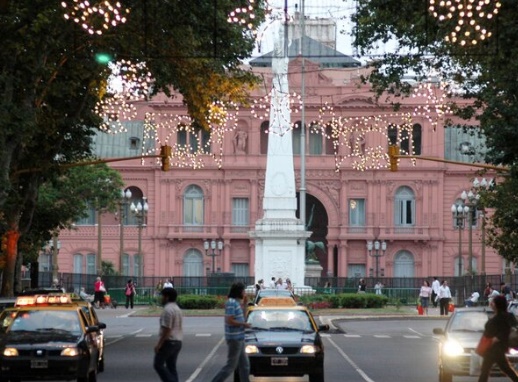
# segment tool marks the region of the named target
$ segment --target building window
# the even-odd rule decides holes
[[[320,130],[315,131],[313,132],[310,128],[310,131],[308,131],[309,137],[309,150],[308,150],[310,155],[322,155],[323,153],[323,139],[327,139],[322,135]]]
[[[349,225],[352,226],[361,227],[365,226],[365,199],[349,199]]]
[[[142,255],[140,255],[136,254],[135,256],[134,254],[133,261],[134,271],[133,273],[135,277],[139,277],[143,276],[143,270]]]
[[[411,226],[415,225],[415,196],[413,191],[408,187],[401,187],[396,191],[395,198],[395,226]]]
[[[338,146],[338,140],[337,138],[333,136],[333,130],[331,126],[326,126],[325,131],[326,131],[324,139],[325,141],[325,154],[328,155],[334,155],[335,153],[335,144],[337,148]]]
[[[269,126],[269,121],[265,121],[261,123],[260,130],[260,153],[263,154],[267,154],[269,133],[268,134]]]
[[[203,276],[204,272],[203,265],[203,255],[198,250],[193,248],[188,250],[184,255],[183,274],[184,277],[199,277]],[[186,280],[187,282],[190,280]]]
[[[131,137],[129,140],[130,146],[130,150],[138,150],[140,145],[140,139],[136,137]]]
[[[235,277],[249,277],[250,273],[249,272],[249,264],[247,263],[232,263],[232,274],[233,272]]]
[[[94,203],[87,201],[86,204],[85,217],[78,219],[75,224],[77,225],[86,226],[90,225],[91,226],[96,224],[97,212]]]
[[[388,141],[389,145],[399,145],[402,154],[411,155],[421,155],[422,147],[422,129],[420,124],[414,124],[411,129],[406,126],[389,125],[388,130]]]
[[[192,128],[188,128],[182,125],[179,129],[177,133],[177,143],[179,147],[183,147],[187,151],[192,154],[200,152],[206,154],[210,153],[210,132],[203,129],[199,129],[193,130]]]
[[[233,198],[232,203],[232,225],[237,226],[249,226],[249,198]]]
[[[204,205],[204,199],[203,192],[200,187],[194,185],[190,185],[186,190],[184,194],[184,225],[203,225]]]
[[[78,274],[83,274],[83,255],[81,254],[74,254],[73,259],[73,273]]]
[[[300,155],[301,149],[301,122],[297,121],[293,127],[292,132],[292,145],[293,155]]]
[[[91,254],[87,254],[86,258],[87,264],[86,263],[87,274],[96,274],[97,269],[96,268],[96,254],[90,253]]]
[[[124,225],[131,226],[131,225],[135,226],[139,224],[137,216],[131,211],[131,204],[137,205],[139,203],[143,203],[143,193],[141,189],[134,186],[128,187],[131,193],[131,197],[128,201],[124,206],[124,213],[123,211],[124,219]]]
[[[407,251],[401,251],[396,254],[394,261],[394,278],[413,278],[415,271],[415,266],[414,255]]]
[[[486,138],[478,127],[470,126],[445,126],[444,131],[444,159],[471,163],[476,162],[483,162],[487,151]]]
[[[125,253],[122,257],[122,275],[125,276],[129,276],[130,274],[130,257],[129,255]]]

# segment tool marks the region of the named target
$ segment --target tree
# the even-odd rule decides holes
[[[398,46],[394,52],[373,59],[371,63],[372,73],[363,79],[370,82],[379,96],[383,94],[390,96],[397,108],[397,97],[408,95],[411,90],[410,85],[401,80],[405,74],[415,73],[418,80],[424,79],[431,71],[458,87],[456,95],[471,101],[466,105],[457,104],[453,111],[460,117],[477,119],[486,138],[488,150],[486,159],[488,163],[508,165],[512,168],[510,175],[497,185],[487,199],[486,208],[496,208],[495,213],[489,223],[489,229],[492,234],[489,243],[509,260],[518,259],[518,239],[515,234],[518,215],[518,204],[510,202],[513,188],[517,183],[518,149],[518,83],[515,78],[518,68],[518,25],[515,20],[518,16],[518,2],[511,0],[502,0],[495,16],[488,19],[487,12],[495,9],[497,2],[487,2],[483,10],[486,16],[480,17],[480,11],[474,12],[473,20],[481,26],[480,30],[486,30],[486,37],[473,44],[470,39],[466,44],[459,44],[460,38],[468,31],[472,37],[479,33],[469,27],[469,20],[457,31],[459,12],[452,12],[452,17],[441,20],[430,12],[430,4],[441,11],[438,1],[422,0],[360,0],[353,20],[356,24],[354,34],[361,54],[365,54],[378,43],[390,40],[397,41]],[[452,42],[454,31],[458,42]]]
[[[59,165],[83,160],[91,154],[91,138],[102,119],[94,112],[95,106],[106,94],[107,67],[94,59],[101,52],[118,59],[145,62],[154,79],[152,91],[170,93],[173,88],[182,93],[189,110],[200,126],[206,127],[205,118],[213,100],[239,99],[245,96],[246,87],[253,85],[256,80],[250,73],[239,68],[240,60],[248,56],[253,46],[253,33],[227,21],[228,14],[242,3],[231,0],[200,0],[194,5],[189,1],[129,0],[123,3],[130,11],[126,23],[104,30],[102,34],[90,34],[71,19],[64,18],[64,3],[69,11],[76,2],[69,0],[62,2],[52,2],[45,0],[2,1],[0,16],[0,33],[3,37],[0,52],[0,211],[2,215],[2,229],[11,245],[7,254],[3,278],[5,282],[2,294],[11,293],[17,251],[16,246],[20,233],[29,231],[38,200],[38,192],[40,184],[60,177]],[[261,10],[263,2],[254,2],[257,13],[251,23],[256,26],[264,19]],[[88,16],[87,22],[98,28],[103,19]],[[92,2],[92,6],[102,6],[103,2]]]

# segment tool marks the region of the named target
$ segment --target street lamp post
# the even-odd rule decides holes
[[[485,276],[486,270],[486,237],[485,211],[484,206],[482,206],[482,214],[481,237],[481,274]],[[472,184],[476,193],[479,190],[486,191],[490,190],[494,184],[493,180],[491,178],[489,181],[484,178],[480,181],[476,178],[475,178]]]
[[[462,231],[465,225],[465,221],[467,218],[469,211],[469,207],[462,204],[452,204],[451,209],[452,215],[455,222],[455,226],[459,231],[458,266],[458,276],[462,276]]]
[[[51,250],[52,250],[52,277],[53,281],[57,279],[58,277],[58,269],[59,271],[58,262],[58,255],[61,248],[61,243],[58,239],[58,237],[57,233],[53,234]]]
[[[208,241],[210,240],[204,240],[204,243],[205,255],[211,257],[212,259],[212,275],[216,274],[215,273],[215,257],[221,255],[223,248],[223,241],[219,240],[214,240]],[[211,250],[210,254],[209,252],[209,247]],[[217,249],[219,253],[216,253],[216,249]]]
[[[461,198],[464,202],[468,209],[468,229],[469,233],[468,240],[468,252],[469,258],[468,271],[471,277],[473,274],[473,221],[475,220],[475,216],[478,200],[480,199],[480,195],[474,193],[470,190],[469,192],[463,191],[461,194]]]
[[[375,277],[379,279],[379,258],[385,256],[385,255],[387,248],[387,244],[384,240],[380,242],[379,240],[375,240],[374,242],[372,241],[367,241],[367,245],[368,255],[375,258]],[[375,252],[373,254],[373,248]],[[380,250],[381,248],[381,252],[380,254]]]
[[[121,197],[119,201],[119,208],[120,230],[120,244],[119,253],[120,271],[122,275],[123,269],[124,245],[124,220],[126,216],[125,208],[128,204],[132,196],[130,189],[129,188],[125,190],[121,190]],[[99,269],[99,274],[103,273],[102,272],[102,265],[98,265]],[[98,264],[101,263],[100,257],[99,260]]]
[[[145,263],[142,255],[142,232],[143,228],[147,225],[146,222],[146,218],[149,210],[149,206],[146,197],[143,197],[142,202],[139,202],[135,205],[133,202],[130,207],[132,212],[138,221],[138,255],[141,262],[141,267]],[[143,273],[143,268],[140,273]]]

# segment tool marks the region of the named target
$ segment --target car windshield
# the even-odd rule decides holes
[[[21,310],[15,316],[9,329],[10,332],[66,332],[75,335],[79,335],[81,332],[81,327],[78,315],[76,311],[41,310]]]
[[[485,324],[488,320],[489,316],[489,312],[479,311],[469,311],[458,312],[450,319],[452,320],[449,327],[449,332],[483,332]]]
[[[283,330],[306,331],[314,331],[313,326],[307,313],[299,310],[252,310],[248,317],[247,322],[251,324],[252,329],[261,330]]]

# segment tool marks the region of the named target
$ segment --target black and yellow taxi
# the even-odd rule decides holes
[[[101,327],[92,325],[79,305],[73,303],[69,295],[37,295],[19,297],[14,308],[5,309],[0,315],[0,382],[28,380],[76,380],[80,382],[95,382],[97,378],[98,365],[100,353],[98,336]]]
[[[247,314],[247,321],[252,327],[245,333],[245,349],[250,361],[251,375],[258,376],[284,377],[309,375],[309,382],[324,382],[324,347],[320,332],[330,328],[326,325],[318,325],[306,306],[292,305],[290,306],[261,306],[249,307]]]

